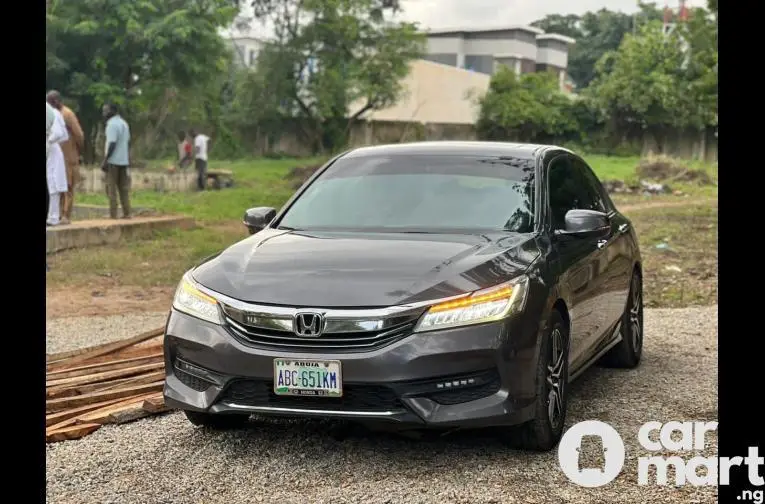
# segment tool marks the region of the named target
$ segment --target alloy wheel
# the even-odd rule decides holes
[[[641,286],[639,278],[636,277],[633,284],[631,304],[629,314],[630,330],[632,338],[633,348],[636,353],[640,351],[642,343],[643,325],[643,312]]]
[[[565,382],[564,369],[565,371],[565,361],[564,340],[563,335],[560,329],[556,327],[551,334],[551,355],[548,367],[547,379],[548,393],[548,416],[552,429],[557,430],[561,423],[564,415],[563,406],[563,398]]]

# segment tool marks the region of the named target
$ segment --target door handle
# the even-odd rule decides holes
[[[609,240],[602,239],[597,242],[597,245],[598,249],[602,249],[608,244]]]
[[[621,224],[618,228],[618,230],[620,233],[624,233],[629,229],[629,225],[627,223],[623,223],[625,224]]]

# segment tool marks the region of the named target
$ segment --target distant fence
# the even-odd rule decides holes
[[[352,125],[349,136],[349,147],[356,147],[370,145],[419,141],[458,140],[477,140],[476,128],[471,124],[427,124],[408,122],[374,121],[363,121]],[[650,134],[642,133],[623,138],[623,143],[631,145],[635,154],[662,154],[685,159],[699,159],[711,162],[717,162],[718,147],[717,138],[712,129],[703,132],[695,131],[670,132],[658,143]],[[252,155],[259,156],[275,153],[299,157],[312,155],[310,147],[298,133],[297,127],[289,127],[275,139],[259,134],[250,135],[246,143],[250,145]]]
[[[474,126],[470,124],[427,124],[408,122],[369,121],[355,123],[351,128],[349,134],[349,147],[356,147],[381,144],[420,141],[449,140],[476,140],[476,134]],[[258,156],[270,153],[281,153],[286,155],[299,157],[312,155],[310,147],[297,132],[297,128],[291,128],[272,140],[264,135],[255,134],[248,143],[253,146],[252,154]]]

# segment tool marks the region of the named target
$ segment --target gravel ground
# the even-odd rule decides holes
[[[429,441],[413,440],[385,433],[353,432],[341,441],[328,433],[329,422],[254,420],[250,429],[216,434],[192,427],[179,412],[118,426],[106,426],[82,440],[52,444],[47,446],[47,498],[52,503],[285,503],[621,503],[655,502],[710,503],[717,501],[716,487],[637,486],[637,457],[648,454],[637,444],[638,427],[649,420],[717,421],[717,306],[696,308],[645,311],[646,335],[643,364],[636,370],[627,371],[593,368],[572,385],[567,426],[593,418],[608,422],[618,430],[626,444],[627,460],[620,476],[609,485],[595,489],[580,488],[568,481],[558,467],[556,450],[545,454],[526,453],[507,449],[487,434],[465,433]],[[49,351],[102,342],[162,324],[162,314],[50,322]],[[716,435],[710,434],[704,456],[716,456]]]
[[[148,331],[164,326],[167,318],[167,312],[150,312],[138,314],[86,317],[60,318],[47,321],[46,350],[47,354],[69,351],[127,338]]]

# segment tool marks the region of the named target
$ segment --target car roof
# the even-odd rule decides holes
[[[553,145],[520,143],[479,141],[427,141],[419,142],[380,145],[356,148],[344,154],[342,158],[355,158],[381,156],[410,155],[454,155],[499,156],[532,159],[541,151],[550,148],[559,149],[568,152],[572,152],[567,149]]]

